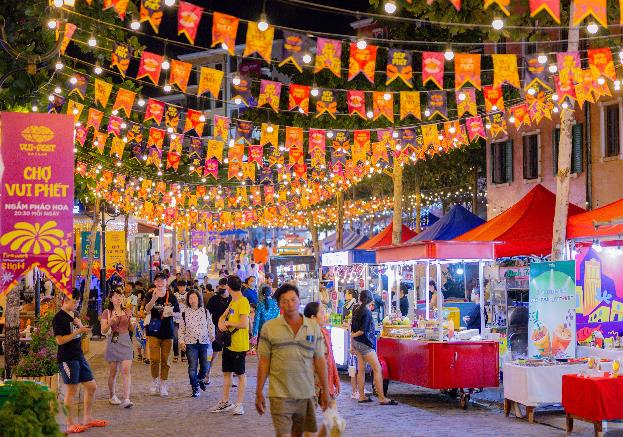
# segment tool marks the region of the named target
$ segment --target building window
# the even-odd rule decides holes
[[[537,179],[539,176],[539,141],[538,134],[532,134],[523,136],[523,173],[524,179]]]
[[[618,103],[613,105],[609,105],[605,107],[605,129],[606,133],[605,138],[605,146],[604,153],[605,157],[611,157],[618,156],[620,152],[620,108]]]
[[[507,141],[491,143],[491,156],[492,182],[495,184],[499,184],[512,182],[513,176],[513,143],[512,139]]]
[[[572,139],[571,162],[571,173],[577,174],[582,173],[583,169],[583,124],[577,122],[572,128]],[[553,175],[556,176],[558,172],[559,144],[560,144],[560,128],[556,128],[552,133],[552,147]]]

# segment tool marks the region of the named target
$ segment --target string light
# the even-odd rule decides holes
[[[527,92],[528,94],[532,96],[536,94],[536,90],[533,88],[529,88]]]
[[[328,131],[326,135],[329,138],[333,138],[334,134],[333,131]]]
[[[236,86],[240,85],[241,81],[241,78],[237,75],[235,75],[232,80],[232,84],[235,86]]]
[[[137,104],[141,107],[142,107],[146,104],[145,100],[141,97],[140,96],[137,102]]]
[[[60,8],[64,6],[64,0],[54,0],[53,4],[54,4],[55,7]]]
[[[54,93],[59,94],[61,93],[62,89],[61,90],[60,86],[56,86],[54,89]]]
[[[556,102],[557,101],[559,100],[559,97],[557,93],[553,93],[551,97],[552,101]]]
[[[70,77],[69,82],[73,85],[75,85],[77,82],[77,78],[75,76],[71,76],[71,79]]]
[[[391,94],[389,92],[385,92],[383,96],[383,97],[385,101],[389,101],[391,98]]]
[[[258,31],[259,29],[262,33],[263,32],[267,30],[269,26],[266,14],[267,13],[261,13],[259,22],[257,23]]]
[[[553,74],[557,72],[557,65],[555,64],[550,64],[548,68],[548,71]]]
[[[199,121],[203,123],[204,122],[206,121],[206,118],[204,114],[201,114],[199,117]]]
[[[302,59],[305,64],[309,64],[311,62],[312,58],[312,56],[308,53],[307,53],[303,55]]]
[[[568,104],[566,101],[562,103],[561,106],[563,109],[567,109],[569,105]]]
[[[588,24],[586,30],[587,28],[588,33],[592,34],[596,34],[599,30],[599,26],[594,22],[592,22]]]
[[[464,92],[461,92],[458,97],[460,101],[464,101],[466,98],[466,96]]]
[[[242,99],[240,97],[236,97],[235,99],[234,97],[234,103],[237,103],[235,104],[240,105],[242,103]]]
[[[165,0],[164,2],[166,6],[167,6],[171,7],[175,5],[175,0]]]
[[[427,109],[429,108],[425,109],[424,114],[426,117],[430,117],[431,114],[429,109]]]
[[[170,68],[170,64],[167,58],[164,58],[163,63],[162,61],[161,68],[164,70],[168,70]]]
[[[163,85],[163,90],[168,93],[169,92],[173,89],[172,88],[170,84],[169,83],[165,83],[164,87]]]
[[[93,35],[91,35],[88,40],[87,42],[88,46],[93,47],[95,47],[97,45],[97,41]]]
[[[37,112],[38,110],[38,106],[35,104],[34,103],[31,109],[32,109],[32,112]]]
[[[373,112],[370,110],[369,109],[366,113],[367,118],[372,119],[373,117]]]
[[[100,66],[99,62],[95,64],[94,71],[94,72],[96,75],[100,75],[103,71],[102,67]]]
[[[451,48],[447,48],[445,52],[444,51],[444,56],[447,61],[452,61],[450,60],[454,59],[454,53]]]
[[[544,54],[540,54],[537,59],[540,65],[541,64],[546,64],[548,60],[547,56]]]
[[[605,80],[603,76],[599,76],[597,80],[597,82],[600,86],[601,85],[605,84]]]
[[[512,114],[509,118],[509,122],[511,123],[515,123],[516,120],[514,116]]]
[[[504,26],[504,22],[501,18],[497,17],[492,21],[492,25],[493,29],[500,31]]]
[[[64,65],[60,59],[56,62],[55,67],[56,68],[54,69],[59,70],[63,69]]]
[[[57,21],[54,19],[50,19],[47,23],[48,28],[53,30],[57,28]]]
[[[361,38],[357,41],[356,46],[359,50],[365,50],[367,47],[367,42],[362,38]]]
[[[392,0],[387,0],[384,5],[384,9],[386,13],[391,14],[395,13],[397,9],[397,7],[396,3]]]
[[[319,95],[319,90],[315,84],[314,84],[311,90],[311,95],[315,97]]]
[[[135,17],[133,17],[131,23],[130,22],[130,27],[131,29],[136,31],[140,29],[141,25],[140,21]]]
[[[267,133],[272,133],[274,130],[273,125],[269,123],[266,129]]]

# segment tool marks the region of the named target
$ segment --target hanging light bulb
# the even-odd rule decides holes
[[[236,86],[240,85],[241,81],[241,78],[237,75],[235,75],[232,80],[232,84],[235,86]]]
[[[449,132],[452,134],[456,133],[456,129],[455,126],[451,126],[449,129]]]
[[[459,275],[463,275],[464,271],[465,270],[461,267],[459,267],[458,269],[457,267],[456,273]]]
[[[429,108],[425,109],[424,114],[426,117],[430,117],[431,114],[429,109],[427,109]]]
[[[555,64],[550,64],[548,68],[548,71],[553,74],[557,72],[557,65]]]
[[[262,12],[260,16],[260,19],[257,25],[259,31],[263,32],[267,30],[269,26],[266,14],[265,12]]]
[[[559,97],[557,93],[553,93],[551,97],[554,102],[559,100]]]
[[[509,118],[509,122],[511,123],[515,123],[516,120],[514,116],[512,114]]]
[[[597,80],[597,82],[600,86],[601,85],[605,84],[605,80],[603,76],[599,76]]]
[[[88,40],[87,43],[90,47],[95,47],[97,45],[97,41],[93,35],[91,35]]]
[[[548,60],[547,56],[544,54],[540,54],[537,59],[540,64],[546,64]]]
[[[73,85],[75,85],[77,82],[77,78],[74,76],[72,76],[69,80],[69,82]]]
[[[169,92],[170,92],[172,88],[170,84],[166,83],[163,87],[163,90],[168,93]]]
[[[391,94],[389,92],[385,92],[383,96],[383,97],[385,101],[389,101],[391,98]]]
[[[328,138],[333,138],[334,134],[333,131],[328,131],[326,135],[327,135]]]
[[[399,132],[396,130],[395,129],[392,133],[392,137],[395,139],[399,138]]]
[[[451,48],[447,48],[445,52],[444,51],[444,56],[447,61],[452,61],[450,60],[454,59],[454,53]]]
[[[96,63],[96,64],[94,68],[94,72],[96,75],[100,75],[101,74],[103,70],[99,63],[100,62]]]
[[[621,81],[617,79],[617,80],[614,81],[614,89],[615,91],[619,91],[621,86]]]
[[[64,6],[64,0],[54,0],[53,4],[54,4],[55,7],[60,8]]]
[[[533,88],[529,88],[527,92],[528,94],[532,96],[536,94],[536,90]]]
[[[47,25],[49,29],[56,29],[57,25],[57,21],[54,19],[50,19],[47,23]]]
[[[128,126],[127,125],[126,122],[122,122],[121,124],[121,128],[124,129]]]
[[[175,5],[175,0],[165,0],[164,2],[166,6],[171,7]]]
[[[557,113],[559,112],[559,108],[556,106],[554,106],[552,110],[553,113]]]
[[[319,95],[319,90],[315,84],[314,84],[311,90],[311,95],[315,97]]]
[[[460,92],[458,97],[460,101],[464,101],[466,98],[466,96],[464,92]]]
[[[386,13],[391,14],[395,13],[397,9],[397,7],[396,3],[392,0],[387,0],[384,5],[384,9]]]
[[[268,133],[272,133],[274,130],[273,125],[269,123],[266,129],[266,130]]]
[[[240,105],[242,103],[242,99],[240,97],[236,97],[235,99],[234,97],[234,103],[237,103],[235,104]]]
[[[221,48],[226,51],[228,51],[228,47],[226,43],[223,42],[221,45]]]
[[[62,89],[61,90],[60,86],[56,86],[54,89],[54,93],[59,94],[61,93]]]
[[[562,109],[567,109],[569,106],[567,102],[565,100],[561,105]]]
[[[312,58],[312,56],[308,53],[307,53],[303,55],[302,59],[305,64],[309,64],[311,62]]]
[[[356,46],[359,50],[365,50],[367,46],[367,42],[362,38],[361,38],[357,41]]]
[[[34,103],[31,109],[32,109],[32,112],[37,112],[38,110],[38,106],[35,104]]]
[[[486,123],[485,127],[486,127],[487,130],[490,130],[492,126],[491,125],[490,123]]]
[[[55,67],[56,68],[54,69],[59,70],[63,69],[64,66],[61,60],[60,59],[56,62]]]
[[[592,248],[595,252],[599,253],[602,251],[602,247],[599,241],[595,240],[592,245]]]
[[[438,136],[438,140],[441,141],[444,139],[443,133],[442,135],[441,132]]]
[[[621,246],[617,246],[617,249],[615,250],[615,254],[619,256],[623,255],[623,248],[622,250]]]
[[[372,119],[373,117],[373,112],[370,110],[369,109],[366,113],[366,115],[368,119]]]
[[[497,17],[493,19],[492,24],[493,29],[500,31],[504,26],[504,22],[501,18]]]
[[[164,70],[168,70],[170,68],[170,64],[166,57],[165,59],[164,57],[163,63],[162,61],[161,68]]]
[[[142,107],[146,104],[145,100],[141,97],[140,96],[137,102],[137,104],[141,107]]]
[[[206,118],[204,114],[201,114],[199,117],[199,121],[203,123],[204,122],[206,121]]]
[[[599,26],[594,22],[592,22],[588,24],[586,30],[587,28],[588,33],[592,34],[596,34],[599,30]]]
[[[136,31],[140,29],[141,24],[139,20],[135,17],[133,17],[131,23],[130,22],[130,27],[131,29]]]
[[[499,108],[495,105],[492,105],[491,110],[493,111],[497,111],[498,109]]]

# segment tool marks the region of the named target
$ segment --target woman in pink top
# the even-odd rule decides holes
[[[329,331],[325,327],[328,321],[324,306],[318,302],[309,302],[304,309],[304,316],[317,321],[320,326],[325,342],[325,358],[327,365],[327,370],[329,394],[331,398],[331,405],[335,405],[335,399],[340,392],[340,381],[337,368],[333,354]],[[323,423],[316,437],[322,437],[326,436],[326,430]],[[319,396],[321,388],[316,379],[316,395]]]
[[[130,400],[131,378],[131,366],[133,358],[133,348],[131,339],[129,333],[130,329],[134,329],[135,320],[132,316],[132,312],[131,308],[124,309],[123,304],[125,299],[122,288],[115,288],[111,295],[108,309],[103,312],[101,320],[101,324],[102,332],[110,331],[107,335],[107,345],[105,354],[105,358],[109,365],[109,371],[108,384],[110,397],[109,402],[113,405],[121,405],[125,408],[131,408],[133,404]],[[119,366],[120,367],[123,381],[123,402],[120,401],[115,392],[116,378]]]

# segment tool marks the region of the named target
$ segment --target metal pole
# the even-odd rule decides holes
[[[101,265],[100,272],[100,293],[101,299],[105,300],[107,296],[106,281],[106,235],[105,206],[106,206],[104,202],[102,202],[101,211],[101,236],[100,243],[101,241],[100,254]],[[88,305],[88,302],[82,302],[82,305]]]
[[[429,287],[430,279],[430,261],[427,260],[426,263],[425,282],[426,280],[425,286],[425,290],[426,312],[425,317],[427,321],[431,318],[429,317],[430,311],[430,299],[428,287]]]
[[[443,315],[444,297],[441,288],[441,266],[438,260],[436,263],[436,273],[437,291],[438,289],[437,297],[438,309],[437,316],[439,332],[439,340],[442,341],[443,339]]]
[[[417,308],[418,297],[417,286],[417,279],[416,275],[417,271],[416,264],[415,262],[412,266],[413,289],[413,301],[410,305],[409,312],[408,316],[409,316],[411,320],[415,319],[415,311]]]
[[[485,322],[484,301],[484,263],[481,261],[479,261],[479,275],[480,305],[481,329],[481,336],[483,332],[486,324]]]
[[[40,273],[38,269],[36,269],[35,272],[36,279],[35,280],[35,288],[34,286],[35,294],[34,298],[35,300],[35,320],[38,320],[40,316],[41,286],[41,278]]]

